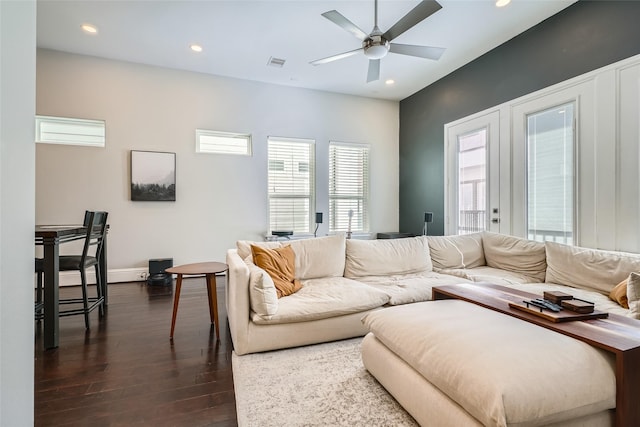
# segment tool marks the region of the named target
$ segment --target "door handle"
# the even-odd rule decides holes
[[[491,219],[491,222],[495,224],[499,223],[500,221],[500,219],[498,218],[495,218]]]

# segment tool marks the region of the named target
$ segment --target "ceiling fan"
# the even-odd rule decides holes
[[[436,60],[440,58],[445,49],[443,48],[392,43],[390,42],[443,7],[436,0],[423,0],[414,8],[384,33],[378,27],[378,0],[374,0],[374,27],[370,34],[366,33],[336,10],[332,10],[321,14],[326,18],[350,33],[362,41],[362,47],[357,49],[313,61],[309,64],[319,65],[342,59],[363,52],[365,56],[369,58],[369,64],[367,78],[367,83],[378,80],[380,76],[380,61],[388,52]]]

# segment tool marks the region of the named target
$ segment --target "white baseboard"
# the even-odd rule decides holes
[[[108,277],[107,282],[109,283],[145,281],[148,276],[148,268],[126,268],[122,269],[109,270],[107,274]],[[79,272],[60,272],[59,277],[59,286],[67,286],[80,285],[81,283]],[[96,284],[94,269],[87,269],[87,278],[88,284]]]

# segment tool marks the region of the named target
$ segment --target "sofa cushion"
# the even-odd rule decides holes
[[[278,298],[276,288],[274,282],[266,271],[249,261],[247,264],[250,274],[250,281],[249,288],[251,309],[264,318],[270,318],[277,312],[278,306]]]
[[[431,259],[433,263],[433,268],[437,270],[446,269],[471,268],[486,265],[482,243],[482,233],[475,233],[466,235],[436,236],[429,236],[427,237]]]
[[[473,304],[457,300],[446,300],[393,307],[368,313],[364,318],[364,323],[379,341],[485,426],[518,426],[549,425],[614,408],[616,392],[615,359],[613,355],[582,342],[535,325]]]
[[[629,316],[636,319],[640,319],[640,275],[632,271],[628,279],[627,286],[627,295],[629,307]]]
[[[489,232],[483,232],[482,238],[485,260],[487,266],[520,274],[529,277],[534,278],[533,282],[544,282],[546,273],[546,252],[544,243],[507,235]]]
[[[271,249],[280,247],[283,245],[277,241],[263,242],[259,242],[244,240],[238,240],[236,243],[237,252],[241,259],[245,260],[252,255],[251,248],[252,245],[258,246],[264,248]]]
[[[539,279],[515,272],[487,266],[482,266],[478,267],[465,269],[448,269],[440,270],[440,273],[451,275],[467,279],[474,282],[484,282],[501,285],[509,286],[513,284],[528,283],[532,283],[539,282]]]
[[[389,299],[388,295],[370,286],[342,277],[328,277],[326,278],[312,279],[303,281],[303,286],[301,290],[294,294],[278,301],[278,310],[276,314],[268,319],[253,313],[252,317],[253,323],[260,324],[293,323],[329,318],[354,313],[362,312],[385,305]]]
[[[334,236],[297,240],[291,241],[290,245],[295,253],[295,270],[296,278],[302,280],[324,277],[332,277],[343,276],[345,267],[345,252],[346,248],[344,235],[336,235]]]
[[[347,240],[346,251],[346,259],[344,276],[351,278],[397,274],[405,274],[433,270],[428,245],[424,236],[410,238],[370,240]]]
[[[432,286],[437,286],[464,283],[468,283],[469,280],[444,274],[437,273],[432,271],[425,272],[380,276],[371,276],[361,277],[357,279],[360,282],[364,283],[384,292],[390,296],[389,305],[397,305],[432,300]]]
[[[628,278],[627,278],[614,287],[609,294],[609,298],[617,303],[624,308],[629,308],[628,302],[627,291],[627,286]]]
[[[640,255],[621,252],[616,252],[592,249],[566,245],[552,242],[546,242],[547,263],[546,282],[562,284],[577,288],[590,289],[608,295],[613,288],[633,271],[640,271]]]
[[[301,284],[299,280],[295,279],[295,254],[290,246],[284,246],[279,248],[269,249],[253,245],[251,246],[253,261],[256,265],[266,271],[272,279],[275,286],[278,298],[290,295],[296,292],[301,288]]]

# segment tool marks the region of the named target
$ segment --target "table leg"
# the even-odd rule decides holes
[[[170,339],[173,339],[174,332],[179,300],[182,283],[182,274],[178,274],[177,276],[175,293],[174,297],[173,312],[171,328]]]
[[[640,425],[640,405],[638,405],[638,396],[640,392],[640,348],[636,348],[616,354],[616,426],[619,427]]]
[[[50,349],[58,347],[59,343],[59,249],[58,238],[48,238],[43,240],[44,248],[44,343],[45,349]]]
[[[209,307],[211,322],[214,323],[217,342],[220,340],[219,329],[218,313],[217,304],[217,294],[216,281],[215,274],[206,274],[207,288],[209,296]]]

